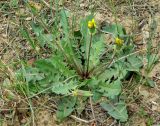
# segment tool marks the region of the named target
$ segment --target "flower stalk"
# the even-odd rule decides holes
[[[91,32],[89,44],[89,48],[87,58],[87,63],[86,76],[87,78],[89,75],[89,66],[90,54],[91,47],[92,39],[92,34]]]
[[[93,35],[95,32],[96,28],[96,24],[94,19],[91,19],[93,20],[88,21],[88,27],[90,35],[90,39],[89,44],[87,58],[87,63],[85,77],[88,78],[89,76],[89,68],[90,54],[92,42],[92,39]]]

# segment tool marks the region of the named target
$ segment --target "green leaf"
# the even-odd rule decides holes
[[[96,102],[102,98],[103,94],[97,91],[94,91],[93,94],[93,101]]]
[[[89,97],[93,95],[91,91],[79,90],[77,90],[78,95],[82,96]]]
[[[46,42],[44,34],[43,35],[44,30],[41,26],[33,22],[31,24],[33,30],[36,35],[36,37],[38,41],[41,46],[44,46],[45,42]]]
[[[158,62],[159,58],[160,57],[156,54],[148,54],[147,57],[147,63],[148,61],[147,65],[147,69],[146,69],[148,73],[151,72],[151,71]]]
[[[128,73],[127,69],[126,64],[125,62],[120,62],[122,61],[115,63],[114,70],[115,68],[115,73],[114,77],[116,78],[123,79],[126,75]]]
[[[76,73],[75,72],[74,70],[70,70],[67,66],[68,65],[64,62],[62,61],[64,61],[63,56],[59,54],[60,55],[56,54],[58,55],[54,55],[50,60],[51,62],[57,70],[58,71],[62,74],[67,77],[72,76]]]
[[[73,84],[75,83],[71,81],[68,83],[61,83],[59,82],[58,84],[58,82],[54,84],[56,86],[53,86],[52,91],[53,92],[57,94],[60,94],[65,95],[70,94],[71,90],[72,90],[76,89],[77,85]]]
[[[44,29],[39,25],[33,22],[32,21],[31,26],[33,30],[37,37],[38,36],[39,36],[43,33]]]
[[[105,49],[105,45],[102,37],[101,39],[100,37],[99,41],[94,42],[92,43],[92,47],[90,55],[90,66],[92,67],[97,65],[100,61],[99,57],[104,53]]]
[[[82,35],[83,34],[79,31],[81,30],[76,30],[78,31],[74,31],[74,37],[80,39],[81,39]]]
[[[88,42],[89,38],[88,36],[89,34],[88,30],[89,32],[88,27],[88,21],[92,19],[93,17],[93,15],[90,15],[88,16],[84,19],[81,20],[81,29],[80,30],[81,32],[85,43]]]
[[[42,34],[42,35],[44,39],[44,41],[48,42],[52,42],[54,37],[53,38],[53,34]]]
[[[45,59],[43,60],[39,60],[35,62],[36,67],[42,72],[47,73],[51,72],[54,73],[57,71],[54,69],[54,66],[49,60]]]
[[[63,31],[65,35],[66,40],[70,39],[69,38],[69,32],[70,34],[69,27],[68,18],[66,14],[66,12],[63,8],[63,11],[62,9],[60,13],[61,19],[61,26],[62,24]]]
[[[72,76],[76,77],[75,72],[75,70],[71,70],[64,61],[63,56],[60,54],[58,54],[48,59],[45,59],[39,60],[35,62],[35,67],[38,68],[39,72],[43,73],[45,76],[45,77],[41,83],[48,83],[46,84],[50,83],[61,82],[65,80],[63,79],[66,79]]]
[[[139,72],[139,70],[143,65],[142,59],[139,59],[141,58],[135,55],[133,55],[128,57],[127,58],[127,62],[129,62],[129,64],[127,64],[128,69],[127,67],[128,72],[129,71],[132,71]]]
[[[108,97],[113,98],[118,95],[120,94],[121,90],[121,81],[119,80],[115,80],[117,81],[113,81],[112,83],[106,82],[108,83],[102,83],[100,86],[100,90],[99,91],[103,93],[103,95]]]
[[[85,110],[85,107],[87,106],[85,106],[87,102],[87,97],[77,97],[77,100],[75,108],[76,108],[76,113],[77,111],[79,115],[80,114],[84,111],[82,110]]]
[[[88,15],[86,18],[81,20],[81,29],[80,30],[82,34],[82,41],[83,43],[82,48],[86,51],[84,52],[88,52],[89,46],[89,41],[90,37],[88,27],[88,21],[91,20],[92,20],[93,16],[94,15]],[[85,58],[88,56],[84,55]]]
[[[18,7],[18,4],[19,0],[11,0],[10,3],[11,7]]]
[[[105,102],[103,102],[99,105],[101,105],[103,109],[105,109],[108,113],[110,115],[116,119],[121,120],[119,121],[123,122],[127,121],[128,117],[126,106],[124,102],[120,102],[115,105],[109,104]]]
[[[70,115],[75,108],[74,107],[76,103],[76,97],[64,97],[66,98],[62,98],[59,102],[58,105],[58,109],[56,113],[56,116],[59,122],[63,121],[66,117]]]
[[[54,43],[50,43],[54,40],[54,35],[52,34],[45,34],[44,32],[44,28],[39,25],[34,23],[33,21],[31,24],[33,30],[36,35],[36,39],[37,39],[39,43],[42,47],[46,44],[51,45],[49,46],[54,46],[52,44]]]
[[[28,41],[32,48],[35,49],[36,46],[33,39],[31,38],[26,28],[24,27],[20,29],[20,32],[24,38]]]
[[[61,39],[61,43],[63,47],[64,51],[64,54],[65,52],[67,56],[68,54],[68,59],[70,63],[73,63],[73,66],[77,68],[77,69],[81,69],[82,65],[81,67],[81,62],[76,56],[73,49],[74,45],[74,41],[70,38],[72,38],[70,34],[70,29],[68,21],[68,18],[66,14],[66,12],[63,8],[60,13],[61,19],[60,23],[61,23],[64,35],[65,36]]]
[[[26,67],[26,73],[22,76],[24,76],[26,81],[28,82],[32,82],[31,81],[35,83],[35,82],[43,79],[44,78],[44,74],[38,72],[40,71],[36,68]]]
[[[116,37],[120,36],[124,36],[126,33],[126,32],[122,25],[118,24],[113,24],[109,25],[111,24],[105,24],[107,25],[103,27],[102,30],[104,31],[112,34]]]
[[[118,76],[115,75],[116,71],[116,70],[112,68],[105,70],[105,72],[98,77],[99,79],[104,81],[107,80],[111,80],[111,78],[115,76],[116,77]]]
[[[87,81],[82,83],[85,83],[82,85],[88,85],[88,87],[94,90],[98,88],[100,80],[95,78],[90,78],[92,79],[85,80]]]
[[[151,87],[153,87],[151,88],[155,87],[156,84],[154,83],[157,83],[152,80],[148,78],[149,79],[146,79],[147,84]]]

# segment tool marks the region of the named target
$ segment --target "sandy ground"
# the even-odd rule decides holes
[[[155,35],[153,39],[153,44],[155,48],[160,41],[160,0],[133,0],[130,6],[125,0],[114,0],[117,10],[118,21],[125,27],[128,33],[139,34],[135,37],[134,41],[139,47],[141,49],[146,48],[146,42],[149,36],[150,30],[149,28],[153,19],[158,23],[157,28]],[[0,67],[0,78],[1,86],[4,81],[12,81],[14,78],[14,69],[13,64],[17,65],[19,59],[25,59],[29,60],[33,58],[31,49],[28,45],[20,36],[18,32],[19,20],[14,9],[7,12],[0,11],[0,54],[1,64],[6,65],[5,67]],[[137,86],[135,89],[136,94],[134,94],[130,97],[140,96],[137,101],[135,100],[129,107],[129,113],[130,117],[127,123],[123,124],[119,124],[109,117],[104,120],[104,126],[114,125],[139,126],[146,126],[150,120],[156,126],[160,125],[160,64],[159,62],[154,68],[150,74],[150,77],[152,77],[156,83],[156,88],[151,88],[141,85]],[[18,113],[10,112],[6,110],[2,112],[2,115],[0,115],[0,122],[2,122],[2,126],[8,126],[12,125],[15,126],[19,126],[24,124],[28,125],[32,125],[34,123],[38,126],[58,126],[56,123],[55,113],[53,104],[50,101],[50,96],[44,96],[43,98],[39,97],[32,100],[37,100],[36,105],[42,107],[37,107],[37,109],[34,109],[35,122],[32,122],[33,115],[27,110],[22,111],[18,111]],[[95,5],[96,14],[95,18],[99,26],[104,22],[110,23],[115,22],[115,19],[110,6],[105,0],[95,1],[93,0],[93,5]],[[67,0],[69,1],[65,1],[65,7],[71,12],[77,11],[81,17],[88,14],[91,7],[89,0],[80,0],[80,7],[78,11],[75,6],[75,2],[71,2],[71,0]],[[6,109],[15,108],[14,106],[21,108],[28,108],[28,105],[22,100],[19,105],[19,101],[10,102],[0,99],[0,108]],[[94,124],[86,124],[81,122],[75,119],[70,118],[59,126],[79,126],[85,125],[94,126]],[[25,11],[22,5],[21,12]],[[107,41],[112,41],[109,37]],[[30,16],[26,18],[29,20]],[[0,1],[1,3],[5,1]],[[2,93],[4,89],[0,92]],[[153,16],[150,15],[153,13]],[[9,76],[9,80],[7,79]],[[42,100],[45,99],[45,101]]]

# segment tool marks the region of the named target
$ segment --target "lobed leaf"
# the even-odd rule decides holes
[[[119,121],[123,122],[127,121],[128,117],[126,106],[124,102],[120,102],[115,105],[109,104],[105,102],[103,102],[99,105],[103,106],[101,107],[104,108],[108,113],[110,115],[116,119],[121,120]]]
[[[57,94],[65,95],[70,94],[71,90],[72,90],[76,89],[77,85],[73,84],[75,83],[71,81],[72,82],[66,83],[62,83],[58,82],[54,84],[56,86],[53,86],[52,91],[53,92]]]
[[[67,97],[63,98],[59,101],[57,110],[56,115],[57,118],[59,122],[63,121],[64,119],[72,113],[75,108],[74,107],[76,103],[76,97]]]
[[[34,50],[36,46],[34,42],[34,41],[29,34],[29,33],[25,27],[24,27],[20,29],[20,31],[22,35],[29,43]]]
[[[102,92],[104,96],[108,97],[113,98],[118,95],[120,94],[121,90],[121,81],[119,80],[115,80],[117,81],[113,81],[112,83],[106,82],[108,83],[102,83],[100,86],[100,88],[99,92]]]

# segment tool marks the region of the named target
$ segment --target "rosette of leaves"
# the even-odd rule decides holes
[[[57,31],[56,32],[51,29],[47,29],[51,33],[45,33],[45,28],[36,22],[36,26],[34,23],[31,24],[32,30],[35,35],[31,37],[26,29],[22,29],[23,35],[33,48],[34,49],[36,45],[34,44],[40,45],[41,48],[44,48],[44,45],[48,45],[51,47],[52,51],[50,58],[39,59],[35,62],[34,67],[28,67],[24,75],[24,77],[29,85],[33,85],[33,88],[38,87],[40,88],[32,93],[42,92],[44,88],[49,89],[42,93],[52,93],[55,95],[64,96],[59,99],[56,116],[57,115],[58,121],[62,121],[73,112],[80,114],[83,110],[86,103],[90,96],[94,102],[100,102],[100,104],[111,116],[123,122],[127,120],[128,117],[125,102],[119,99],[123,86],[123,81],[129,76],[130,72],[137,74],[139,73],[139,70],[142,65],[140,57],[136,55],[131,55],[134,51],[134,45],[130,43],[130,39],[126,34],[123,27],[117,24],[112,25],[102,30],[108,30],[107,33],[110,32],[116,36],[120,36],[124,37],[125,44],[116,54],[113,47],[115,44],[107,45],[105,41],[104,32],[98,32],[98,30],[93,34],[92,39],[90,32],[88,28],[88,21],[92,20],[95,16],[90,15],[80,21],[80,25],[76,20],[72,20],[71,25],[70,25],[66,10],[62,10],[56,14],[58,14],[56,21],[57,25],[53,25]],[[86,73],[87,65],[87,60],[89,56],[89,63],[88,70]],[[74,30],[73,26],[78,28],[78,30]],[[103,99],[108,99],[105,101],[101,102]],[[91,41],[91,46],[89,45],[89,41]],[[90,55],[87,54],[90,49]],[[26,76],[29,72],[30,76]],[[117,32],[117,27],[119,29]],[[57,28],[58,26],[61,28]]]

